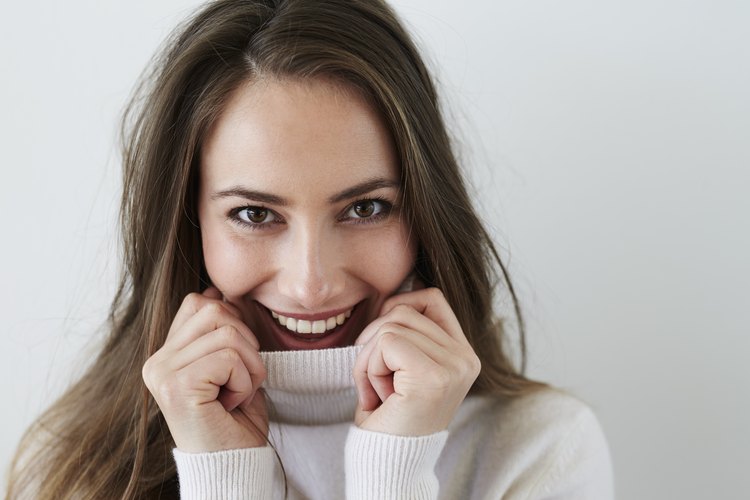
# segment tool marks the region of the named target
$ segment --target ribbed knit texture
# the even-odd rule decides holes
[[[395,436],[365,431],[353,426],[349,431],[346,447],[346,490],[347,498],[366,500],[413,499],[423,499],[438,498],[439,484],[433,470],[448,436],[447,431],[426,436],[414,437]]]
[[[273,449],[268,446],[249,449],[220,451],[208,453],[184,453],[174,448],[173,453],[179,473],[181,500],[255,499],[271,498],[273,487],[273,469],[276,459]],[[222,478],[218,482],[215,478]]]
[[[352,424],[357,398],[352,372],[360,347],[349,347],[340,349],[261,353],[268,375],[265,386],[271,406],[270,439],[285,466],[285,476],[271,447],[193,454],[174,451],[182,499],[330,500],[437,499],[441,500],[499,498],[510,500],[553,498],[557,500],[608,500],[613,498],[611,464],[606,440],[592,410],[570,395],[552,389],[511,400],[485,396],[470,396],[463,402],[448,431],[420,437],[404,437],[366,431]]]
[[[352,422],[357,402],[357,393],[352,374],[356,358],[363,346],[351,346],[337,349],[260,352],[268,376],[263,385],[267,395],[272,431],[279,429],[279,425],[295,425],[312,426]],[[420,437],[395,436],[362,430],[351,424],[345,447],[347,498],[360,500],[379,499],[435,499],[439,485],[433,469],[447,438],[448,431]],[[272,498],[273,472],[275,457],[271,447],[202,454],[188,454],[175,450],[182,498]]]
[[[263,385],[268,396],[269,406],[269,413],[271,420],[281,423],[313,425],[352,421],[356,406],[357,394],[352,375],[357,355],[362,349],[362,345],[322,350],[309,350],[266,352],[260,353],[267,370],[267,377]]]

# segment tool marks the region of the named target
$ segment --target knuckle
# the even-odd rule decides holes
[[[399,334],[388,327],[394,325],[390,323],[386,323],[381,327],[381,331],[380,335],[378,339],[378,344],[382,347],[391,346],[399,341]]]
[[[148,386],[151,379],[152,367],[151,363],[152,358],[149,358],[143,365],[141,371],[141,376],[144,382]]]
[[[457,374],[462,378],[476,378],[481,368],[481,363],[475,352],[469,352],[471,353],[461,354],[453,359],[453,365]]]
[[[232,345],[241,340],[241,335],[238,329],[234,325],[228,324],[220,327],[217,333],[221,336],[225,343]]]
[[[190,374],[183,370],[175,373],[169,378],[172,380],[165,379],[163,383],[161,384],[161,388],[163,391],[167,391],[173,394],[181,391],[179,388],[187,388],[191,387],[192,383],[192,378]]]
[[[242,361],[238,351],[236,349],[229,347],[221,350],[220,355],[224,361],[225,361],[229,364],[236,364]]]
[[[147,387],[153,387],[155,383],[158,378],[158,361],[155,355],[147,359],[143,365],[141,371],[141,375],[143,380]]]
[[[224,312],[224,308],[217,302],[209,302],[204,305],[201,309],[204,313],[212,316],[216,315],[220,315]]]
[[[469,373],[475,378],[480,374],[482,367],[481,361],[477,355],[473,354],[469,360]]]
[[[391,321],[386,321],[378,328],[378,332],[382,334],[391,333],[395,333],[397,332],[399,327],[398,323]]]
[[[402,317],[410,314],[416,310],[410,305],[401,303],[395,306],[392,310],[392,314],[395,316]]]
[[[180,390],[175,383],[167,380],[162,380],[156,384],[152,393],[152,394],[159,404],[160,406],[167,407],[173,407],[179,399]]]
[[[432,287],[427,289],[427,293],[429,294],[430,299],[431,299],[435,301],[440,301],[445,300],[445,296],[441,289],[434,287]]]
[[[203,297],[199,294],[194,292],[189,294],[184,298],[182,303],[182,307],[189,309],[187,310],[197,311],[200,307],[203,301]]]
[[[436,387],[441,388],[446,388],[450,386],[453,378],[451,372],[446,368],[442,366],[438,366],[433,372],[431,377]]]

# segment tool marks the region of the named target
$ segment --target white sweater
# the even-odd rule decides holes
[[[587,500],[614,499],[611,463],[606,440],[594,413],[581,401],[553,388],[507,402],[491,396],[468,396],[447,431],[421,437],[403,437],[361,430],[352,423],[357,396],[351,373],[359,347],[337,349],[260,353],[269,373],[264,385],[270,402],[271,422],[269,437],[283,463],[289,500],[308,499],[536,499],[543,498]],[[273,448],[263,447],[194,454],[174,450],[182,499],[283,499],[285,491],[284,476]]]

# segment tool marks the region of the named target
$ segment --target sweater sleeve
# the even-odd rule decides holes
[[[203,453],[184,453],[175,448],[173,453],[177,468],[180,492],[180,498],[184,500],[201,499],[253,499],[264,500],[272,497],[273,481],[273,471],[276,458],[272,447],[263,447],[231,450]]]
[[[435,471],[435,466],[447,439],[448,430],[426,436],[412,437],[398,436],[364,430],[352,424],[348,433],[345,450],[346,498],[350,500],[380,500],[408,498],[418,500],[437,499],[439,486]]]
[[[579,416],[567,435],[559,443],[549,456],[545,465],[541,470],[528,498],[563,500],[614,500],[613,474],[610,454],[604,433],[595,415],[590,409],[586,408]]]

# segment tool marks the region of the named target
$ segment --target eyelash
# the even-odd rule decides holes
[[[273,225],[283,223],[283,219],[271,209],[262,205],[247,205],[231,209],[228,216],[230,221],[242,227],[252,230],[263,230],[268,229]],[[369,217],[353,217],[349,219],[351,224],[369,224],[376,223],[388,217],[394,209],[393,203],[382,197],[375,196],[358,200],[352,203],[343,211],[344,216],[336,219],[343,222],[348,220],[347,214],[354,209],[355,206],[362,203],[371,202],[378,203],[381,207],[379,212]],[[256,223],[247,222],[239,217],[240,212],[248,209],[265,210],[274,216],[276,220],[268,222]]]
[[[244,205],[246,206],[237,207],[231,210],[228,215],[230,221],[244,228],[248,228],[252,230],[257,230],[266,229],[273,225],[281,223],[281,218],[274,212],[270,209],[262,205]],[[257,223],[248,222],[239,217],[239,215],[242,211],[251,209],[256,210],[265,210],[274,216],[275,220],[269,222]]]
[[[380,212],[369,217],[355,217],[350,219],[353,224],[370,224],[378,222],[388,217],[394,209],[394,204],[382,197],[376,196],[355,201],[346,208],[344,212],[346,214],[352,210],[358,204],[368,202],[373,202],[382,206]],[[346,219],[338,219],[342,221]]]

